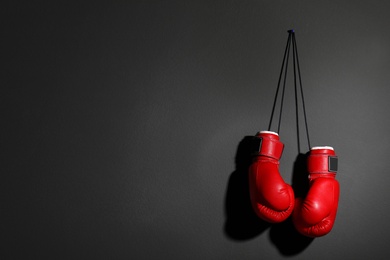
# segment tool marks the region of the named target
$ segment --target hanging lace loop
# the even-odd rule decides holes
[[[303,90],[301,74],[300,70],[298,53],[295,35],[294,29],[287,32],[289,33],[281,67],[275,96],[268,128],[268,131],[271,131],[272,123],[275,111],[276,106],[278,101],[279,93],[282,79],[283,77],[283,84],[281,96],[278,125],[277,128],[277,133],[280,133],[281,123],[283,108],[285,93],[288,70],[290,51],[292,46],[293,71],[294,81],[295,104],[297,132],[298,142],[298,150],[300,153],[300,140],[299,117],[299,97],[301,100],[305,126],[306,135],[309,151],[311,147],[309,133],[307,119],[305,103]]]

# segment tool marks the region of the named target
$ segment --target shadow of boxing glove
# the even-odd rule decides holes
[[[321,147],[313,147],[309,154],[307,163],[309,176],[309,189],[305,198],[298,198],[296,199],[294,211],[292,217],[295,228],[302,234],[309,237],[318,237],[323,236],[329,233],[333,227],[337,211],[339,196],[339,183],[335,178],[337,170],[337,157],[332,147],[326,146]]]
[[[279,172],[279,163],[284,147],[283,143],[279,141],[279,136],[277,133],[269,131],[261,131],[254,137],[258,142],[254,153],[253,160],[249,169],[249,184],[251,203],[254,210],[258,217],[268,222],[273,223],[282,222],[290,216],[294,207],[294,194],[291,186],[285,183]]]

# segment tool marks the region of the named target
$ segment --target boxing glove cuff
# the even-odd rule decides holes
[[[278,160],[280,159],[283,151],[284,146],[282,142],[279,141],[279,137],[278,134],[270,131],[261,131],[255,136],[256,142],[256,146],[254,150],[254,155],[259,156],[264,156],[272,158]]]
[[[337,172],[338,162],[338,157],[336,156],[332,147],[313,147],[311,150],[308,160],[308,171],[311,173],[335,173]]]

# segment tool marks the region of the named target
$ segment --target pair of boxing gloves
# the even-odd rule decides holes
[[[305,198],[295,198],[293,190],[289,184],[285,183],[279,172],[279,162],[285,145],[281,142],[277,133],[269,131],[261,131],[255,137],[259,142],[251,165],[249,169],[249,181],[250,197],[253,208],[257,215],[262,219],[271,223],[278,223],[284,221],[291,215],[293,223],[297,231],[303,235],[310,237],[319,237],[328,234],[332,229],[335,219],[338,205],[339,195],[339,182],[335,179],[337,168],[337,157],[333,148],[328,146],[316,147],[311,148],[307,158],[307,167],[309,183],[309,189]]]

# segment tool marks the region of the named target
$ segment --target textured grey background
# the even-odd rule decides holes
[[[0,235],[2,259],[332,259],[382,259],[390,257],[389,163],[390,97],[390,5],[388,1],[350,1],[123,1],[80,3],[49,1],[7,1],[1,9],[1,111]],[[312,145],[332,145],[340,157],[338,178],[341,188],[339,209],[334,229],[327,236],[310,241],[298,240],[288,224],[264,225],[251,218],[245,210],[245,179],[236,168],[235,159],[240,154],[239,144],[245,137],[267,127],[288,30],[293,27],[296,32]],[[287,92],[281,137],[286,146],[281,162],[281,173],[286,182],[291,183],[294,162],[298,153],[292,86]]]

